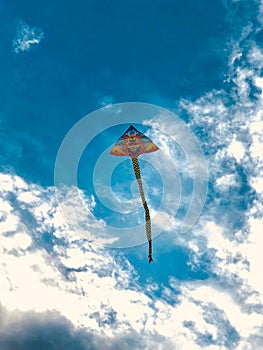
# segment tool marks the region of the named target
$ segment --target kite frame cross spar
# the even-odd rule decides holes
[[[152,253],[152,246],[151,223],[150,212],[148,206],[144,193],[140,171],[138,156],[145,153],[150,153],[159,150],[159,149],[149,138],[139,131],[132,125],[131,125],[125,132],[117,141],[109,153],[116,156],[130,156],[132,160],[133,168],[135,175],[139,188],[141,198],[145,212],[146,229],[146,233],[148,242],[148,255],[149,263],[153,262]]]

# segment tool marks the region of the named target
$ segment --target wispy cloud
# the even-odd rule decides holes
[[[261,233],[263,225],[262,195],[263,143],[262,135],[263,129],[262,79],[261,72],[263,55],[261,50],[252,39],[242,36],[234,46],[235,58],[230,61],[229,82],[231,86],[230,93],[226,94],[224,90],[210,92],[196,101],[181,100],[181,108],[188,113],[191,127],[199,136],[202,145],[206,153],[210,177],[210,186],[209,197],[205,212],[199,221],[197,226],[193,228],[191,235],[186,237],[186,241],[175,239],[176,242],[190,247],[193,252],[193,266],[197,266],[198,262],[202,264],[205,255],[210,261],[210,271],[215,277],[214,282],[206,287],[198,287],[196,283],[190,294],[192,299],[196,298],[198,304],[207,304],[210,295],[214,304],[225,312],[225,316],[234,328],[232,335],[232,344],[216,342],[211,332],[209,344],[230,348],[245,349],[260,349],[262,345],[263,295],[263,284],[259,276],[263,275],[260,253],[262,245]],[[196,331],[195,325],[190,322],[187,326],[200,338],[200,333]],[[206,290],[202,297],[198,292]],[[245,49],[243,43],[247,39]],[[240,51],[236,51],[237,46]],[[242,56],[242,60],[237,59]]]
[[[114,103],[114,99],[113,97],[109,95],[106,95],[104,96],[100,98],[99,97],[98,103],[99,107],[103,107],[108,108]]]
[[[18,53],[31,50],[32,46],[39,44],[44,37],[44,33],[41,28],[35,27],[31,27],[21,19],[18,23],[18,24],[15,36],[13,40],[13,49],[15,53]]]

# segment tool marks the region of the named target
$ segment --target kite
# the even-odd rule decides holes
[[[153,261],[152,254],[152,244],[151,225],[151,221],[149,209],[145,197],[141,177],[140,172],[140,168],[138,158],[139,155],[156,151],[159,149],[149,138],[139,131],[132,125],[125,131],[125,132],[117,141],[109,153],[116,156],[129,156],[132,160],[133,168],[138,185],[141,198],[143,206],[145,211],[146,229],[146,233],[149,247],[148,254],[149,263]]]

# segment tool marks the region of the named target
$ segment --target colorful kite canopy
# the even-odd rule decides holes
[[[133,167],[137,182],[139,186],[140,194],[144,208],[145,212],[146,228],[146,233],[149,246],[149,254],[148,252],[149,263],[153,261],[152,256],[152,247],[151,226],[151,222],[149,209],[146,201],[143,189],[142,182],[140,174],[140,168],[138,158],[138,156],[144,153],[148,153],[156,151],[159,149],[149,138],[135,128],[132,124],[125,132],[117,141],[109,153],[116,156],[131,156],[132,160]]]
[[[133,158],[139,156],[140,154],[153,152],[158,150],[159,148],[146,136],[135,128],[135,127],[131,125],[122,136],[118,140],[109,153],[116,156],[129,156]]]

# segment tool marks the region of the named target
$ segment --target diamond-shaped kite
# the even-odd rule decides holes
[[[146,233],[149,247],[149,251],[148,255],[149,263],[153,261],[152,256],[152,247],[151,226],[151,222],[149,209],[144,194],[142,182],[140,174],[140,168],[138,158],[138,156],[144,153],[148,153],[156,151],[159,149],[149,138],[135,128],[132,124],[125,132],[117,141],[109,153],[116,156],[131,156],[134,171],[139,188],[141,198],[144,208],[145,212],[146,228]]]

